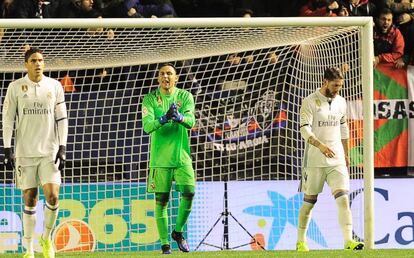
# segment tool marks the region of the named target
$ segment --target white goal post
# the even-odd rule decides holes
[[[139,19],[0,19],[0,105],[5,95],[8,83],[24,75],[23,51],[32,45],[44,51],[47,75],[75,87],[76,91],[65,93],[69,115],[68,166],[63,175],[62,203],[68,208],[64,219],[74,218],[89,221],[95,245],[88,250],[113,251],[158,250],[155,225],[151,217],[153,198],[144,192],[148,158],[148,137],[142,130],[140,107],[143,96],[156,86],[156,71],[159,63],[174,62],[180,73],[180,86],[190,90],[195,97],[197,125],[192,131],[192,153],[198,182],[278,181],[291,181],[300,179],[300,167],[304,145],[298,129],[298,111],[302,99],[321,85],[323,69],[329,66],[343,67],[346,79],[342,94],[352,106],[350,115],[352,142],[351,164],[350,171],[354,190],[363,190],[364,194],[360,211],[353,214],[360,222],[363,232],[357,232],[369,249],[374,249],[374,204],[373,49],[373,18],[363,17],[297,17],[291,18],[185,18]],[[13,173],[4,169],[0,173],[0,215],[12,218],[15,211],[20,211],[19,192],[13,190]],[[173,195],[170,212],[172,221],[176,215],[177,195]],[[65,241],[55,238],[55,248],[66,250]],[[1,251],[23,251],[19,241],[10,240],[18,247]],[[192,216],[199,216],[196,204]],[[139,196],[138,200],[130,200],[130,196]],[[64,225],[58,220],[61,232]],[[193,247],[199,243],[189,243]]]

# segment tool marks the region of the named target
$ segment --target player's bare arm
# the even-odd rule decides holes
[[[320,141],[320,140],[313,136],[311,136],[308,138],[308,142],[312,145],[316,147],[327,157],[331,158],[335,157],[335,153],[326,145]]]

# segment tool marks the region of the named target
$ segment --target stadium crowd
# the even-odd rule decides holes
[[[414,0],[301,0],[285,1],[279,0],[275,1],[267,0],[48,0],[3,0],[0,6],[0,13],[2,18],[131,18],[180,17],[279,17],[312,16],[374,16],[376,23],[374,35],[375,57],[374,65],[384,61],[394,63],[397,68],[410,64],[414,64]]]

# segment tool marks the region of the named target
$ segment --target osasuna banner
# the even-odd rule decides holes
[[[375,70],[374,77],[375,121],[375,163],[376,167],[390,167],[413,166],[414,160],[411,145],[413,141],[414,104],[413,99],[414,73],[414,67],[410,66],[406,69],[396,69],[391,65],[381,65]]]
[[[414,104],[413,100],[414,74],[414,66],[409,66],[405,69],[396,69],[393,64],[384,64],[377,66],[374,70],[374,156],[375,167],[402,167],[414,165],[414,154],[412,150],[412,143],[414,139]],[[362,126],[362,101],[356,101],[349,104],[349,111],[351,130]],[[357,138],[352,141],[351,148],[353,155],[353,165],[360,165],[362,161],[358,151],[362,143],[362,136],[354,133],[353,137]]]

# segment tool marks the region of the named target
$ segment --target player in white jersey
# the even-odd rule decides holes
[[[344,98],[338,95],[344,83],[344,78],[340,69],[334,68],[327,68],[324,73],[324,79],[322,87],[318,89],[303,100],[300,112],[300,132],[306,143],[302,167],[302,176],[300,189],[304,194],[304,201],[299,213],[298,238],[296,249],[299,251],[309,251],[306,239],[307,230],[311,217],[311,212],[317,200],[318,194],[322,192],[325,181],[330,186],[332,194],[336,201],[338,209],[338,219],[343,233],[345,249],[356,250],[360,250],[364,248],[364,243],[352,239],[352,216],[349,204],[349,176],[347,166],[349,165],[348,146],[349,131],[346,118],[346,102]]]
[[[44,228],[42,236],[39,240],[43,250],[44,258],[54,257],[55,255],[50,237],[51,231],[54,226],[58,213],[58,198],[61,179],[60,170],[64,169],[66,143],[68,132],[68,121],[63,89],[59,82],[43,75],[44,63],[42,51],[36,48],[30,48],[25,54],[25,66],[27,70],[27,75],[11,83],[8,88],[3,107],[3,118],[2,122],[5,159],[4,163],[15,170],[17,187],[23,190],[24,207],[23,214],[23,242],[26,248],[25,258],[34,258],[33,238],[36,222],[36,207],[38,200],[38,184],[42,186],[46,201],[44,209]],[[15,135],[15,157],[12,150],[11,144],[13,131]]]

